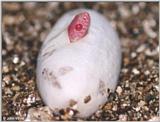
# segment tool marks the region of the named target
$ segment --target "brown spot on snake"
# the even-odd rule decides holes
[[[99,81],[99,85],[98,89],[100,93],[102,96],[107,95],[107,91],[104,81],[101,80]]]
[[[59,72],[60,77],[61,76],[66,74],[72,71],[73,69],[73,67],[69,66],[63,66],[65,67],[61,67],[58,72]]]
[[[45,77],[43,78],[49,81],[53,84],[53,86],[58,88],[61,89],[62,88],[57,78],[53,73],[54,72],[49,72],[48,69],[44,68],[42,72],[42,75]]]
[[[53,51],[54,53],[56,49],[52,49],[51,51],[48,51],[41,55],[43,56],[47,56],[48,57],[52,55],[53,53]]]
[[[91,99],[91,96],[89,95],[85,97],[84,102],[84,103],[88,103]]]

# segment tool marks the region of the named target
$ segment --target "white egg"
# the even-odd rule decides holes
[[[108,94],[108,89],[114,91],[116,87],[120,70],[121,64],[121,51],[120,42],[116,33],[106,18],[97,12],[92,10],[84,9],[79,9],[68,12],[59,19],[47,37],[43,44],[38,57],[37,70],[37,83],[40,94],[45,104],[49,106],[52,109],[60,109],[70,107],[74,107],[78,112],[77,117],[87,117],[89,116],[98,110],[99,106],[104,104],[107,100]],[[85,33],[82,32],[82,37],[78,38],[77,35],[68,35],[73,33],[69,31],[70,26],[75,18],[76,24],[77,22],[76,17],[84,13],[88,13],[89,17],[87,19],[88,26],[82,23],[82,27],[86,27]],[[81,30],[81,26],[78,25],[77,28]],[[81,21],[78,17],[78,22]],[[84,20],[86,19],[84,16]],[[72,32],[72,26],[71,29]]]

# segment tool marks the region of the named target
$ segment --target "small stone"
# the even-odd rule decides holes
[[[139,53],[144,51],[146,47],[146,45],[142,44],[144,45],[140,45],[137,49],[136,51]]]
[[[134,34],[139,34],[140,32],[141,31],[137,28],[134,28],[133,30]]]
[[[3,18],[2,22],[4,23],[2,24],[9,25],[13,25],[15,22],[16,21],[14,17],[13,16],[5,15]]]
[[[143,102],[142,99],[138,104],[139,107],[142,107],[146,104],[144,100]]]
[[[19,58],[16,54],[13,58],[13,63],[16,64],[19,62]]]
[[[124,58],[124,64],[127,65],[128,65],[130,61],[129,62],[129,58]]]
[[[148,120],[151,121],[155,121],[153,122],[160,120],[160,117],[158,116],[154,116],[156,117],[152,117],[152,118]]]
[[[20,94],[21,93],[16,93],[13,98],[13,101],[16,101],[18,98]]]
[[[102,112],[102,110],[98,110],[97,112],[96,110],[95,117],[100,117]]]
[[[153,60],[147,60],[147,62],[149,66],[153,66],[154,62]]]
[[[32,103],[34,103],[36,98],[35,97],[33,94],[30,94],[27,99],[27,103],[29,107]]]
[[[20,89],[20,87],[18,86],[14,86],[13,85],[12,90],[17,91],[21,90]]]
[[[2,50],[2,56],[5,56],[7,53],[7,51],[3,49]]]
[[[160,91],[159,86],[160,85],[156,85],[152,87],[156,88],[157,91]]]
[[[133,108],[138,112],[140,109],[140,107],[135,107],[137,108]]]
[[[12,95],[13,93],[10,88],[6,88],[5,91],[6,94],[8,94]]]
[[[143,21],[143,26],[144,30],[149,37],[152,38],[156,38],[157,37],[157,33],[152,30],[151,26],[152,26],[150,22],[146,20]]]
[[[53,116],[51,111],[48,107],[48,109],[46,109],[47,106],[39,108],[30,108],[28,111],[27,117],[26,117],[25,121],[49,121],[53,120]]]
[[[134,52],[131,53],[131,58],[134,58],[138,55]]]
[[[8,75],[7,75],[3,78],[3,82],[4,80],[6,84],[9,85],[11,82],[11,77]]]
[[[6,10],[12,11],[16,11],[20,10],[21,7],[20,4],[16,3],[8,3],[10,4],[5,3],[4,2],[3,7],[5,7]]]
[[[50,2],[49,4],[48,2],[48,7],[52,8],[52,9],[56,8],[57,10],[57,6],[58,7],[60,3],[58,2]]]
[[[24,4],[24,8],[27,9],[31,9],[35,8],[36,4],[35,2],[27,2]]]
[[[119,114],[119,120],[124,121],[128,120],[127,119],[127,115],[125,115],[121,114],[120,116]]]
[[[64,8],[68,10],[69,9],[71,8],[72,4],[71,2],[67,2],[64,4]]]
[[[107,103],[104,108],[106,110],[111,110],[112,108],[112,103]]]
[[[149,22],[151,27],[155,27],[157,23],[156,23],[155,19],[151,18],[153,19],[149,19]]]
[[[124,107],[129,106],[125,103],[123,103],[122,106]]]
[[[74,114],[74,113],[71,109],[68,114],[71,116],[75,115]]]
[[[146,106],[144,106],[144,110],[149,111],[149,108]]]
[[[129,88],[129,84],[127,79],[125,86],[125,88]]]
[[[138,14],[140,10],[139,6],[138,5],[134,5],[132,8],[133,15],[134,14]]]
[[[143,2],[140,2],[139,5],[141,9],[145,8],[147,3]]]
[[[122,33],[127,34],[127,30],[126,27],[123,22],[119,22],[118,25],[119,28],[121,29]]]
[[[128,18],[130,15],[130,11],[128,11],[127,7],[123,6],[121,6],[117,9],[119,10],[120,14],[122,17],[123,18]]]
[[[24,66],[26,63],[23,61],[21,61],[20,66]]]
[[[5,82],[2,82],[2,87],[3,89],[6,85]]]
[[[128,69],[127,68],[123,68],[122,71],[123,73],[127,73],[128,71]]]
[[[116,91],[120,96],[122,92],[123,91],[121,87],[119,85],[116,90]]]
[[[117,111],[118,106],[116,105],[114,105],[112,109],[113,111]]]
[[[152,51],[149,49],[148,48],[145,52],[146,55],[149,56],[153,56],[158,55],[158,51],[156,49]]]
[[[139,75],[140,73],[140,71],[135,68],[134,67],[132,71],[135,75]]]
[[[3,72],[5,73],[9,72],[9,69],[7,65],[5,66],[3,66]]]
[[[149,75],[150,73],[149,69],[148,71],[147,69],[144,73],[145,75]]]

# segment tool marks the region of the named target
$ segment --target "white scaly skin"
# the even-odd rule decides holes
[[[103,105],[107,100],[108,93],[107,92],[107,88],[114,91],[116,86],[120,70],[121,60],[121,52],[120,43],[117,35],[107,20],[103,16],[96,12],[92,10],[84,9],[79,9],[67,13],[59,19],[50,33],[47,37],[42,46],[40,53],[38,57],[37,72],[37,83],[39,90],[41,96],[46,105],[53,109],[59,109],[68,107],[71,100],[77,101],[77,109],[80,113],[76,116],[83,117],[87,117],[94,113],[98,109],[99,105]],[[90,26],[87,35],[76,42],[70,43],[67,31],[68,26],[76,14],[86,11],[89,13],[91,20]],[[85,103],[85,99],[87,99],[87,96],[90,96],[90,100]],[[63,68],[65,69],[66,73],[63,72]]]

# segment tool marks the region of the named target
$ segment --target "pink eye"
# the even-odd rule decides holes
[[[83,26],[81,25],[83,24],[76,24],[75,27],[76,30],[79,31],[81,30]]]
[[[73,18],[73,19],[69,25],[68,28],[68,36],[71,43],[74,42],[75,42],[87,35],[90,23],[90,16],[88,12],[83,12],[78,14]]]

